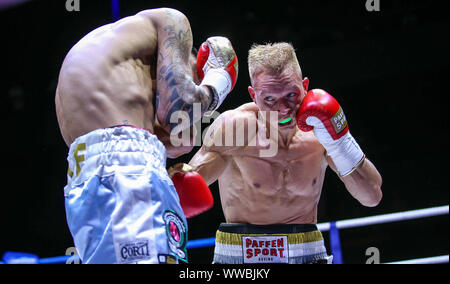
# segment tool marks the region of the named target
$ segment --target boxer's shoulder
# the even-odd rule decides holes
[[[234,136],[238,135],[235,133],[243,126],[244,134],[252,125],[257,126],[257,113],[251,105],[244,105],[240,107],[235,109],[229,110],[221,114],[216,118],[211,126],[208,130],[207,139],[214,139],[214,145],[225,145],[224,139],[230,135]],[[208,144],[212,140],[207,140]],[[243,135],[247,138],[248,139],[247,135]]]
[[[255,103],[251,102],[252,103],[247,103],[242,105],[236,109],[236,111],[249,112],[253,112],[251,113],[257,114],[259,110],[258,106]]]
[[[249,103],[241,106],[235,109],[227,111],[220,115],[220,117],[224,123],[228,123],[243,122],[245,123],[256,122],[258,113],[258,107],[253,103]]]
[[[298,153],[302,155],[304,155],[304,153],[310,153],[314,152],[321,156],[323,156],[325,152],[324,148],[317,139],[312,131],[308,132],[304,132],[300,130],[298,130],[294,136],[291,143],[289,147],[289,151],[293,151]]]
[[[181,18],[186,18],[186,16],[181,12],[175,9],[171,8],[158,8],[154,9],[149,9],[141,11],[135,15],[142,16],[148,18],[154,18],[154,19],[166,17]]]
[[[187,17],[181,12],[175,9],[169,8],[159,8],[157,9],[150,9],[139,12],[136,16],[148,20],[154,24],[158,27],[163,28],[167,25],[168,21],[170,23],[178,22],[179,23],[184,22],[188,22]]]

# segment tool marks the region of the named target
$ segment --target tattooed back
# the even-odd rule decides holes
[[[172,46],[175,39],[169,39],[170,25],[166,23],[177,19],[170,19],[171,15],[179,16],[170,10],[164,9],[144,11],[134,16],[125,18],[115,23],[101,27],[91,32],[77,43],[69,52],[64,61],[60,72],[58,85],[55,99],[57,116],[61,132],[65,141],[69,145],[78,137],[97,129],[126,124],[146,129],[153,133],[155,121],[155,108],[157,88],[157,65],[159,56],[163,56],[159,51],[159,44],[169,41]],[[186,51],[188,55],[192,46],[192,37],[189,25],[186,19],[188,32],[190,36],[191,44]],[[188,67],[187,72],[192,72]]]

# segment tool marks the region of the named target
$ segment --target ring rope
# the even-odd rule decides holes
[[[408,211],[362,218],[344,220],[338,221],[334,223],[337,229],[347,229],[351,228],[369,226],[373,225],[404,221],[432,217],[445,215],[449,215],[449,205],[436,207],[418,210]],[[449,263],[449,255],[445,255],[443,256],[439,256],[427,258],[407,260],[387,263],[385,264],[434,264]],[[189,249],[194,249],[212,247],[215,245],[215,238],[207,238],[205,239],[192,240],[188,242],[187,247]],[[38,264],[60,264],[67,263],[67,261],[72,260],[73,262],[75,256],[58,256],[58,257],[39,259]],[[319,230],[324,232],[330,230],[332,222],[327,223],[322,223],[317,225]],[[0,261],[0,265],[5,263]]]

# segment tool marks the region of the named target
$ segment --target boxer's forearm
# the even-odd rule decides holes
[[[363,205],[369,207],[374,207],[378,205],[382,198],[381,185],[382,181],[380,175],[372,163],[365,158],[365,154],[349,131],[348,123],[343,111],[337,100],[324,90],[316,89],[308,92],[299,110],[297,120],[299,128],[305,132],[314,130],[314,134],[318,140],[323,146],[327,153],[327,159],[329,164],[345,184],[349,192]]]
[[[173,147],[169,146],[168,148],[166,145],[166,149],[167,157],[171,159],[176,159],[191,152],[193,150],[193,146],[185,146]]]
[[[166,129],[173,135],[187,129],[200,119],[203,114],[209,110],[214,98],[214,93],[209,87],[197,85],[193,76],[196,70],[193,71],[191,54],[193,43],[192,31],[188,19],[181,12],[171,9],[160,9],[158,12],[158,47],[156,97],[156,105],[157,117],[162,126]],[[198,109],[200,115],[194,112]]]
[[[369,207],[374,207],[378,205],[381,201],[382,197],[381,184],[382,186],[382,178],[381,176],[373,164],[367,159],[353,172],[353,173],[346,177],[343,177],[342,180],[353,197],[357,199],[362,205]]]
[[[210,107],[213,101],[214,94],[210,88],[206,86],[198,86],[187,76],[182,75],[183,78],[173,79],[178,84],[174,84],[164,90],[163,83],[159,82],[160,89],[158,91],[157,116],[163,127],[173,134],[179,133],[190,127],[200,120]],[[160,96],[163,94],[172,94],[170,95]],[[170,76],[176,72],[172,72]]]
[[[193,149],[193,128],[187,130],[190,131],[186,136],[181,134],[176,137],[177,141],[175,142],[182,144],[178,146],[174,146],[172,142],[170,133],[165,129],[158,123],[156,121],[154,128],[154,133],[158,138],[164,145],[166,149],[167,155],[168,158],[175,159],[183,155],[190,153]],[[181,140],[184,138],[185,141]]]
[[[197,172],[201,175],[208,185],[210,185],[217,181],[221,175],[225,171],[227,164],[226,160],[217,152],[208,152],[203,146],[192,159],[189,163],[195,170]]]

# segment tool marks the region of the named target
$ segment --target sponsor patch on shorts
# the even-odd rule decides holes
[[[289,263],[289,257],[288,236],[260,236],[262,237],[242,236],[242,243],[244,259],[244,264],[267,263]]]
[[[187,263],[187,251],[186,247],[187,243],[187,227],[184,223],[180,216],[171,210],[167,210],[164,214],[163,217],[165,224],[169,247],[170,252],[174,254],[177,258]]]
[[[119,253],[120,257],[119,262],[121,264],[134,263],[145,260],[150,259],[149,244],[149,240],[137,240],[133,242],[120,243],[119,248],[120,248]]]

